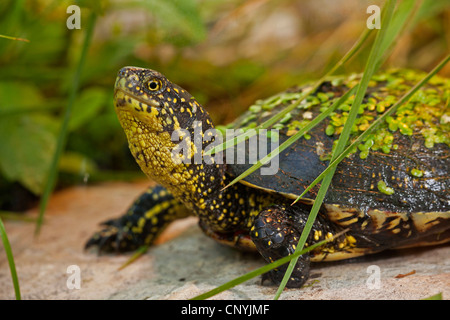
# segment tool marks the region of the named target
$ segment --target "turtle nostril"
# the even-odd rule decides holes
[[[121,77],[125,77],[127,74],[129,69],[126,67],[122,68],[121,68],[118,73],[118,76]]]
[[[139,82],[139,78],[138,75],[134,74],[130,74],[129,77],[128,75],[129,81],[131,81],[135,83],[138,83]]]
[[[128,66],[121,68],[118,72],[118,76],[123,77],[127,77],[132,75],[136,75],[137,77],[138,73],[143,69],[140,68]]]

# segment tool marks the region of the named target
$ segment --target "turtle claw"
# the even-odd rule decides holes
[[[113,219],[104,223],[107,227],[100,231],[95,233],[87,242],[85,245],[85,249],[89,249],[95,247],[99,254],[106,253],[120,253],[135,250],[138,246],[133,236],[131,235],[120,227],[119,228]]]
[[[117,220],[118,219],[110,219],[105,221],[101,223],[100,224],[100,225],[105,226],[118,226],[119,224]]]
[[[289,279],[286,284],[286,288],[299,288],[303,286],[308,279],[309,275],[310,268],[309,267],[310,259],[308,255],[305,255],[300,257]],[[263,284],[266,280],[270,280],[274,285],[279,285],[282,281],[285,275],[287,268],[286,264],[278,268],[270,271],[262,275],[262,280]]]
[[[250,233],[252,240],[260,254],[270,263],[285,256],[293,254],[301,232],[292,226],[295,219],[300,219],[300,217],[295,215],[291,208],[277,205],[273,205],[260,212],[255,221]],[[299,288],[307,281],[310,268],[310,259],[309,254],[305,254],[299,257],[292,273],[286,285],[289,288]],[[287,269],[287,265],[283,265],[264,274],[261,281],[271,280],[275,285],[279,285],[282,281]],[[301,224],[298,220],[296,226],[300,228]]]

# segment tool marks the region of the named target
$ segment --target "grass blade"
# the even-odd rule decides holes
[[[1,237],[6,254],[10,269],[12,279],[15,293],[16,300],[21,300],[21,297],[19,283],[15,266],[14,259],[10,245],[2,219],[0,217],[0,237]]]
[[[35,231],[35,235],[39,234],[43,219],[44,213],[46,209],[48,201],[56,183],[59,160],[64,149],[68,130],[68,126],[72,109],[78,90],[81,72],[86,58],[88,49],[90,45],[96,19],[96,15],[95,12],[91,12],[88,22],[84,41],[80,57],[73,79],[73,84],[70,91],[67,105],[65,111],[54,155],[52,161],[47,180],[40,203],[40,210]]]
[[[417,13],[414,7],[418,2],[414,0],[405,0],[400,2],[394,16],[393,17],[389,27],[384,41],[381,47],[381,52],[389,54],[390,52],[389,47],[393,48],[392,44],[394,43],[398,36],[406,27],[407,23],[413,20],[413,16]],[[377,68],[382,64],[384,59],[380,59],[378,63]],[[421,4],[417,5],[420,6]]]
[[[345,55],[327,72],[326,76],[330,76],[331,75],[356,54],[362,46],[367,40],[370,35],[374,29],[365,29],[358,40],[357,41]]]
[[[140,246],[130,258],[122,265],[118,268],[118,271],[122,270],[135,261],[139,258],[148,250],[149,246],[147,245],[142,245],[144,246]]]
[[[17,212],[0,210],[0,218],[6,220],[20,221],[27,222],[34,222],[34,224],[37,220],[36,218],[21,214],[24,212]]]
[[[300,138],[307,132],[313,128],[317,125],[322,121],[332,112],[351,96],[356,90],[356,86],[348,91],[343,95],[325,111],[320,114],[312,121],[310,123],[288,139],[262,159],[258,160],[256,164],[248,169],[228,184],[224,189],[225,189],[241,180],[260,168],[262,166],[267,163],[272,159],[282,152]]]
[[[440,293],[438,293],[429,297],[422,299],[423,300],[443,300],[443,296],[441,291]]]
[[[335,64],[333,68],[329,70],[326,74],[316,81],[314,85],[302,94],[298,100],[287,107],[282,111],[276,115],[257,126],[252,134],[243,134],[233,138],[226,141],[220,145],[216,146],[205,152],[205,155],[210,155],[224,150],[225,149],[243,141],[248,137],[255,135],[258,131],[258,129],[266,129],[280,120],[288,113],[294,109],[306,98],[313,92],[331,75],[340,67],[356,54],[356,52],[360,49],[371,33],[374,30],[372,29],[365,30],[357,41],[347,53]]]
[[[387,31],[394,12],[395,4],[395,0],[388,0],[385,5],[384,10],[384,14],[382,17],[382,25],[376,37],[368,58],[363,75],[359,84],[354,101],[350,110],[348,117],[338,141],[336,148],[333,152],[331,162],[344,150],[351,133],[351,129],[356,119],[360,105],[362,102],[370,80],[375,71],[376,67],[384,52],[381,51],[381,47],[384,43]],[[324,199],[329,186],[331,183],[336,167],[331,167],[330,171],[324,178],[321,185],[307,221],[301,235],[296,251],[302,250]],[[293,258],[290,263],[278,289],[274,299],[278,299],[285,287],[290,277],[297,262],[298,258]]]
[[[222,285],[207,292],[197,296],[190,300],[203,300],[211,297],[219,293],[229,289],[246,281],[250,280],[250,279],[263,274],[288,262],[292,259],[315,249],[331,241],[340,236],[348,230],[345,230],[341,232],[328,239],[323,240],[314,244],[309,247],[295,253],[289,256],[284,257],[269,264],[263,266],[248,273],[244,275],[234,279]]]
[[[208,151],[205,155],[207,155],[218,152],[243,141],[247,138],[258,133],[257,129],[264,129],[269,127],[277,122],[301,103],[310,93],[315,91],[320,85],[322,83],[340,67],[355,55],[363,45],[374,29],[366,29],[357,41],[347,53],[320,79],[294,103],[289,106],[279,113],[255,128],[255,131],[237,136],[235,139],[229,139],[221,145],[215,147]],[[392,21],[387,29],[383,42],[380,45],[380,50],[384,56],[400,32],[403,30],[408,18],[408,22],[411,18],[414,4],[414,0],[406,0],[401,3],[392,19]],[[245,176],[249,175],[261,167],[261,164],[257,163],[248,169]],[[379,59],[375,67],[375,71],[380,67],[384,59]],[[234,184],[244,177],[242,177],[239,179],[235,178]],[[384,16],[385,7],[383,7],[382,16]],[[276,151],[272,158],[277,155]],[[224,188],[231,186],[231,183]],[[297,139],[301,137],[299,134]]]
[[[11,40],[20,41],[27,42],[31,42],[27,39],[14,37],[4,35],[0,35],[0,38],[3,38]]]

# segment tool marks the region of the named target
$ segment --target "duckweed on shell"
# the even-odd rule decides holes
[[[389,188],[383,180],[379,180],[377,184],[378,190],[382,193],[387,194],[385,195],[390,195],[394,194],[394,189],[390,187]]]
[[[422,177],[423,175],[423,171],[422,171],[418,169],[415,168],[411,170],[411,175],[415,177]]]
[[[436,143],[444,143],[450,146],[450,120],[450,112],[448,106],[450,100],[450,81],[436,76],[429,83],[435,86],[426,85],[420,90],[406,103],[400,106],[394,115],[387,117],[386,122],[382,124],[359,146],[360,158],[364,159],[368,157],[371,150],[388,154],[393,150],[399,149],[394,137],[396,132],[405,136],[422,135],[425,148],[433,148]],[[399,97],[404,94],[416,83],[421,80],[424,74],[415,71],[403,70],[397,71],[393,70],[375,75],[371,81],[371,85],[358,111],[358,116],[351,131],[354,136],[358,135],[367,130],[374,121],[396,103]],[[322,112],[328,109],[343,93],[335,93],[343,88],[344,84],[347,88],[357,84],[358,76],[347,78],[334,78],[331,82],[325,83],[326,89],[309,95],[292,111],[288,113],[276,124],[272,128],[285,131],[285,136],[291,136],[300,130],[317,116],[317,108]],[[259,100],[249,108],[249,112],[243,118],[241,124],[251,128],[251,124],[267,119],[292,103],[297,103],[302,97],[304,91],[310,87],[301,89],[292,88],[298,92],[288,91],[263,100]],[[340,135],[346,122],[355,97],[353,94],[326,118],[324,128],[325,134],[330,137]],[[329,90],[339,82],[340,89]],[[311,135],[305,134],[302,139],[310,139]],[[328,156],[324,155],[320,158],[327,160]]]

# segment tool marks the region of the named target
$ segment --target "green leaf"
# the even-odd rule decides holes
[[[85,124],[90,121],[94,121],[94,117],[98,114],[101,109],[107,102],[107,97],[106,93],[104,89],[96,88],[89,88],[82,92],[79,97],[75,100],[70,120],[68,126],[68,131],[73,131],[81,127]]]
[[[22,109],[34,108],[39,106],[43,104],[43,98],[39,90],[34,86],[26,82],[18,82],[11,81],[7,82],[0,82],[0,116],[4,113],[21,110]]]
[[[50,165],[51,157],[55,147],[56,138],[55,131],[55,122],[53,117],[36,113],[17,113],[17,111],[28,109],[38,108],[43,103],[43,99],[39,91],[33,86],[26,83],[16,82],[9,83],[0,83],[0,100],[1,98],[0,124],[0,170],[5,177],[11,181],[18,181],[35,194],[41,194],[42,192],[46,177],[46,173]]]
[[[36,194],[41,194],[45,183],[47,172],[50,166],[52,155],[55,149],[56,140],[56,136],[40,117],[30,116],[25,115],[23,116],[11,116],[0,119],[0,150],[0,168],[4,176],[11,181],[19,181],[27,188]]]

